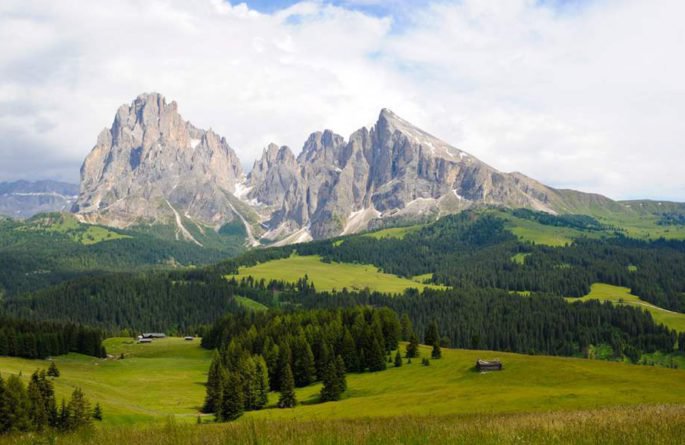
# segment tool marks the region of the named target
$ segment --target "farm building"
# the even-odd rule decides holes
[[[142,336],[144,338],[164,338],[167,336],[163,333],[143,333]]]
[[[487,360],[478,359],[476,363],[476,370],[480,372],[489,371],[501,371],[503,368],[501,361],[496,359],[494,360]]]
[[[187,341],[193,341],[194,339],[194,337],[192,336],[188,336],[184,337],[184,340]]]

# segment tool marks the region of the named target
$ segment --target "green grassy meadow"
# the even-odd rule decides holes
[[[685,332],[685,314],[675,312],[660,308],[630,293],[630,289],[601,283],[594,283],[591,288],[591,292],[587,295],[581,298],[567,298],[567,301],[583,301],[592,300],[607,301],[616,304],[630,305],[644,309],[650,312],[657,323],[661,323],[680,332]]]
[[[511,257],[511,261],[517,264],[521,265],[525,264],[525,258],[529,256],[531,254],[529,253],[517,253]]]
[[[256,279],[275,280],[281,280],[289,282],[295,282],[306,275],[319,291],[330,291],[334,289],[340,290],[344,288],[351,290],[362,290],[366,288],[388,293],[401,293],[408,288],[417,288],[421,290],[426,287],[440,287],[438,286],[426,285],[413,280],[381,272],[376,266],[344,263],[324,263],[319,256],[300,256],[294,255],[287,258],[274,260],[248,267],[241,267],[236,278],[251,276]]]
[[[396,238],[400,239],[404,238],[407,234],[415,232],[419,230],[424,226],[420,225],[413,225],[410,226],[393,227],[370,232],[363,234],[363,236],[367,236],[372,237],[377,239],[390,238]]]
[[[245,414],[237,423],[268,422],[284,419],[300,421],[381,418],[397,416],[433,417],[451,415],[490,415],[582,410],[618,406],[662,404],[680,404],[685,402],[685,370],[582,359],[536,356],[495,352],[443,349],[443,358],[425,367],[416,358],[411,364],[381,372],[348,375],[348,391],[340,402],[318,404],[319,384],[296,390],[300,404],[294,409],[275,409],[278,394],[272,393],[266,409]],[[58,398],[69,395],[75,386],[80,386],[93,403],[99,402],[105,414],[104,426],[123,426],[164,422],[172,415],[180,423],[194,423],[205,394],[204,384],[212,353],[199,347],[199,341],[187,342],[179,338],[156,340],[151,344],[138,344],[127,338],[115,338],[106,340],[106,346],[115,359],[96,359],[76,354],[54,358],[62,376],[54,381]],[[21,373],[26,380],[36,368],[47,368],[49,362],[1,357],[0,374]],[[505,368],[503,372],[477,373],[472,369],[477,358],[501,358]],[[421,347],[421,356],[429,356],[430,348]]]
[[[40,215],[32,219],[32,223],[19,229],[24,230],[43,230],[47,232],[53,232],[67,235],[75,242],[87,245],[96,244],[103,241],[130,238],[130,236],[115,232],[106,228],[107,227],[85,224],[81,224],[73,215],[66,213],[57,213],[53,214]]]
[[[245,308],[253,311],[260,312],[267,311],[268,307],[252,299],[246,297],[238,296],[234,296],[235,301],[241,306]]]
[[[59,400],[63,397],[69,397],[74,387],[80,386],[92,403],[99,402],[105,414],[104,425],[128,425],[156,421],[172,415],[194,421],[204,397],[206,376],[212,352],[200,348],[199,339],[189,343],[180,338],[157,340],[150,344],[136,344],[132,338],[113,338],[105,341],[105,346],[114,359],[100,359],[73,353],[53,359],[61,372],[61,376],[54,381],[56,394]],[[21,372],[26,384],[31,374],[38,368],[47,369],[49,361],[4,357],[0,357],[0,372],[5,378],[10,373],[17,374]],[[123,352],[125,359],[118,359]]]

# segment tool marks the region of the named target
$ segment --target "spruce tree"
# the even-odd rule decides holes
[[[30,405],[29,398],[25,387],[20,377],[11,374],[6,383],[5,397],[8,417],[6,421],[9,425],[9,431],[25,432],[31,430]]]
[[[345,328],[342,340],[341,352],[342,358],[345,364],[346,369],[351,372],[359,370],[359,361],[357,353],[357,349],[355,341],[348,328]]]
[[[65,431],[69,429],[69,425],[70,413],[68,405],[66,403],[65,399],[62,399],[61,406],[59,413],[57,425],[58,429]]]
[[[256,376],[255,374],[256,382],[255,386],[256,388],[256,393],[254,399],[254,404],[253,408],[258,410],[266,406],[268,402],[269,382],[267,366],[263,356],[257,356],[256,361]]]
[[[29,410],[32,427],[38,431],[42,431],[48,424],[48,413],[46,409],[46,405],[38,381],[38,372],[36,371],[32,376],[28,386]]]
[[[86,398],[81,388],[78,387],[74,389],[71,398],[68,404],[69,416],[68,429],[75,430],[90,424],[91,422],[91,417],[92,413],[89,402]]]
[[[431,356],[434,359],[440,359],[442,356],[439,340],[436,340],[433,345]]]
[[[341,386],[338,380],[338,377],[335,362],[331,360],[326,366],[323,377],[323,386],[320,393],[320,401],[323,402],[339,400],[342,392]]]
[[[410,335],[409,343],[407,344],[406,351],[406,357],[409,358],[415,358],[419,356],[419,352],[418,345],[419,347],[418,339],[415,333],[413,331]]]
[[[336,371],[338,379],[338,382],[341,388],[342,393],[347,390],[346,369],[344,361],[339,354],[336,358]]]
[[[411,321],[406,313],[402,315],[400,322],[401,330],[401,341],[408,341],[413,330],[413,326]]]
[[[6,395],[7,391],[5,383],[1,375],[0,376],[0,434],[6,433],[10,429],[9,418],[10,414],[9,413],[10,406],[7,402],[7,397]]]
[[[246,410],[250,410],[255,409],[258,387],[256,363],[254,357],[246,357],[240,361],[239,369],[235,371],[241,377],[244,394],[244,406]]]
[[[293,368],[292,368],[295,384],[298,387],[302,387],[307,386],[315,380],[316,372],[314,356],[310,346],[303,334],[298,337],[293,350]]]
[[[241,384],[242,382],[240,375],[236,372],[231,371],[228,374],[223,387],[223,397],[219,411],[219,420],[224,421],[230,421],[238,419],[243,414],[245,405],[243,388]]]
[[[401,367],[402,365],[402,359],[399,349],[396,353],[394,361],[394,366],[397,367]]]
[[[99,421],[102,421],[103,419],[103,415],[102,410],[98,402],[96,405],[93,412],[93,418]]]
[[[47,374],[48,376],[56,378],[60,377],[60,372],[56,365],[54,361],[52,361],[48,369]]]
[[[278,403],[278,408],[291,408],[295,406],[297,402],[295,393],[294,388],[294,378],[292,372],[289,365],[286,365],[282,373],[283,378],[280,387],[280,395]]]
[[[385,370],[387,366],[385,359],[385,353],[384,349],[379,342],[377,338],[374,338],[372,345],[367,361],[369,370],[373,372]]]
[[[437,322],[433,320],[426,329],[424,337],[424,344],[429,345],[433,345],[440,340],[439,332]]]
[[[208,374],[208,378],[206,386],[206,395],[204,404],[202,410],[205,413],[211,413],[215,412],[218,405],[218,397],[222,390],[223,383],[221,380],[220,372],[222,367],[221,359],[219,354],[215,349]]]

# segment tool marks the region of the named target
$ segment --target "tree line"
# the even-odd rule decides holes
[[[34,359],[40,359],[75,352],[96,357],[106,357],[106,351],[102,343],[105,334],[99,329],[71,323],[67,324],[39,321],[20,320],[0,317],[0,356],[13,356]]]
[[[650,313],[639,308],[592,301],[569,303],[559,297],[541,294],[524,297],[493,289],[455,289],[437,290],[428,288],[421,292],[411,288],[401,295],[390,296],[375,292],[284,292],[279,295],[284,307],[331,308],[364,305],[389,308],[409,319],[418,333],[424,332],[431,323],[435,322],[439,328],[441,345],[469,349],[481,349],[532,354],[571,356],[584,356],[591,345],[607,344],[613,348],[616,357],[627,357],[636,362],[642,354],[658,351],[669,353],[674,351],[678,338],[676,332],[654,322]],[[433,344],[432,339],[422,339],[429,345]],[[402,340],[410,340],[404,334]]]

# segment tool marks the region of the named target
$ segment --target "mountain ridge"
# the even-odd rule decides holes
[[[21,219],[29,218],[39,213],[69,210],[78,196],[79,190],[77,185],[51,180],[28,181],[24,180],[9,182],[0,182],[0,215]]]
[[[374,126],[360,128],[346,138],[328,129],[311,133],[297,155],[287,146],[268,144],[247,175],[243,172],[239,159],[225,138],[211,131],[197,128],[182,118],[174,101],[168,103],[160,93],[146,93],[119,108],[111,128],[102,131],[95,146],[83,163],[80,194],[72,209],[82,221],[123,228],[143,224],[164,224],[176,227],[176,238],[197,243],[188,229],[219,230],[223,224],[240,222],[245,226],[248,245],[301,242],[353,233],[390,224],[437,218],[475,206],[487,205],[529,209],[551,213],[581,213],[589,207],[606,207],[613,211],[626,211],[626,206],[601,195],[554,189],[522,174],[501,172],[468,153],[445,142],[408,122],[387,108],[382,109]]]

